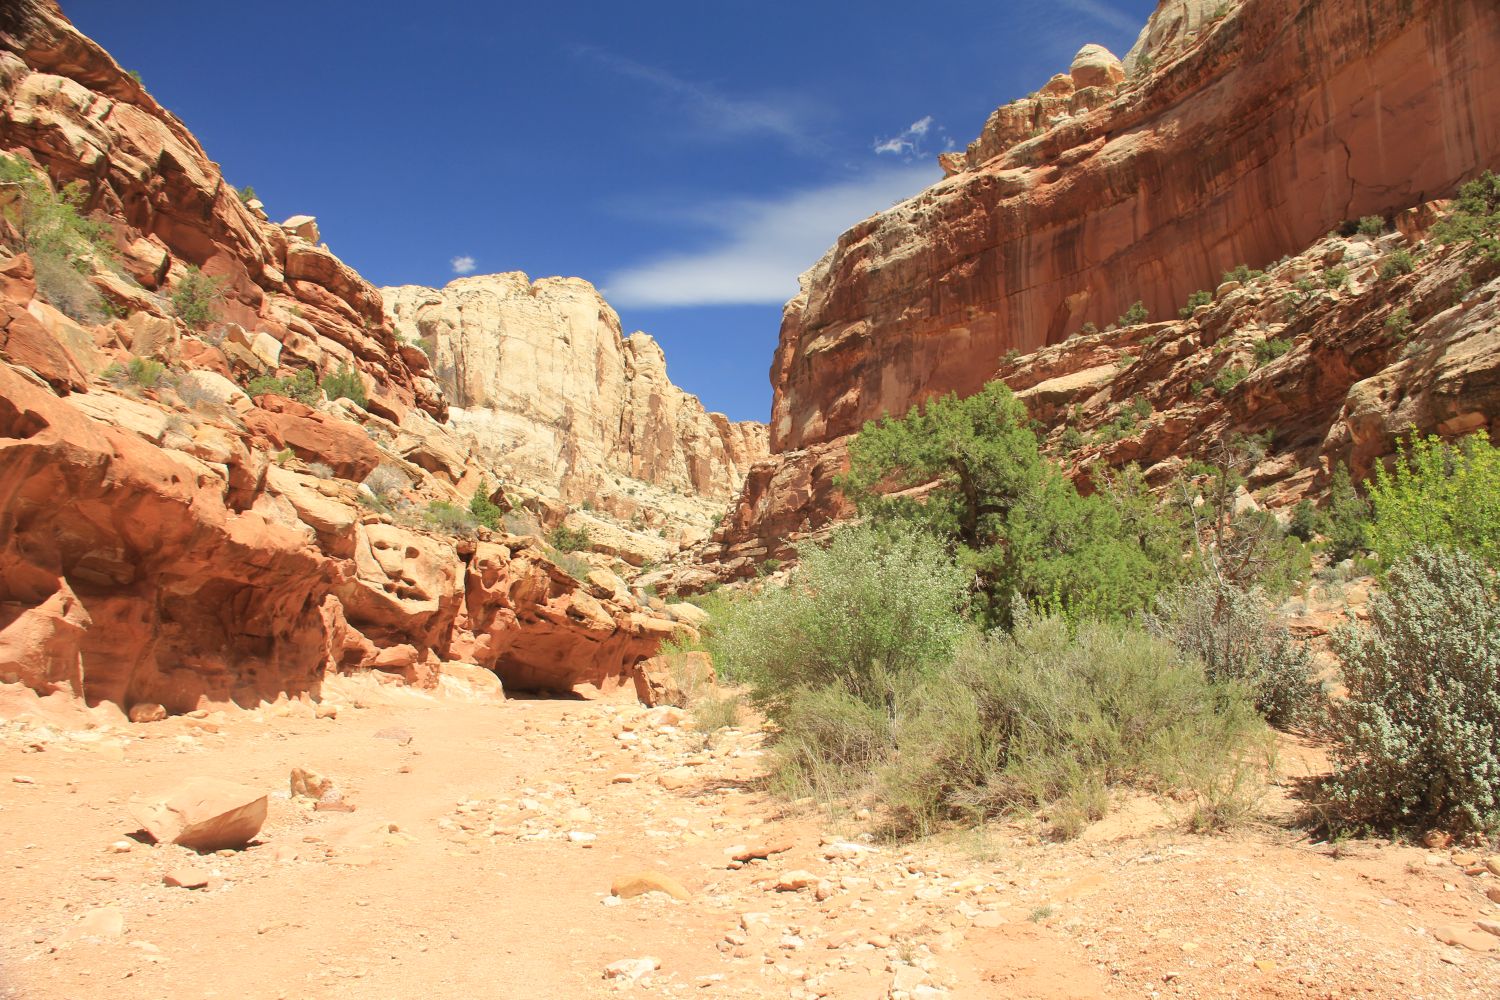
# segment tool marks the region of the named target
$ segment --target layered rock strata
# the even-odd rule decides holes
[[[421,351],[397,343],[376,290],[330,253],[309,216],[271,225],[258,202],[238,196],[184,126],[50,4],[43,4],[27,38],[0,38],[0,151],[7,155],[0,190],[0,681],[116,704],[140,717],[292,696],[313,698],[336,671],[372,670],[391,682],[432,686],[456,663],[491,669],[510,687],[634,697],[639,664],[686,626],[658,601],[654,610],[609,570],[606,555],[564,556],[547,546],[524,514],[511,517],[508,530],[465,529],[458,514],[484,478],[493,476],[443,420],[447,405]],[[24,227],[24,199],[55,205],[69,202],[104,231],[103,246],[70,246],[62,285],[45,286]],[[304,385],[301,402],[252,385],[256,376],[328,373],[349,366],[370,396],[364,407]],[[186,323],[169,300],[196,268],[220,282],[206,322]]]
[[[473,452],[512,481],[556,484],[558,500],[572,506],[587,504],[625,520],[642,519],[649,527],[666,526],[674,514],[701,528],[738,492],[749,466],[768,453],[764,424],[729,421],[723,414],[706,412],[698,399],[670,382],[662,350],[649,335],[638,332],[623,338],[618,316],[590,283],[578,278],[545,278],[533,282],[520,272],[459,278],[442,289],[408,286],[384,289],[387,314],[396,330],[431,353],[438,377],[452,405],[451,415]]]
[[[1194,290],[1216,288],[1223,272],[1243,263],[1260,268],[1363,216],[1387,216],[1452,192],[1459,183],[1500,162],[1500,8],[1481,0],[1413,0],[1409,3],[1254,0],[1237,5],[1165,0],[1127,59],[1134,75],[1118,81],[1117,63],[1090,49],[1037,94],[998,110],[965,154],[945,156],[947,179],[849,230],[802,279],[802,290],[787,306],[772,371],[771,466],[753,471],[747,492],[708,552],[742,571],[750,561],[781,555],[787,526],[816,530],[838,512],[798,484],[822,481],[842,440],[865,422],[945,392],[972,393],[998,372],[1008,355],[1023,357],[1094,326],[1104,328],[1140,300],[1153,317],[1172,317]],[[1317,411],[1340,408],[1347,384],[1318,386]],[[782,481],[795,485],[776,500],[756,484]],[[1330,438],[1326,458],[1349,458],[1345,441]],[[1391,438],[1363,449],[1390,449]]]

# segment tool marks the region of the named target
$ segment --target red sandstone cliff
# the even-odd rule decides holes
[[[270,224],[254,201],[242,201],[185,127],[48,3],[24,38],[0,37],[0,319],[0,681],[131,706],[157,703],[173,711],[317,693],[330,672],[374,669],[389,680],[432,686],[454,662],[492,668],[508,685],[591,694],[641,690],[638,665],[682,627],[664,606],[644,603],[596,556],[566,560],[515,520],[509,531],[445,532],[423,517],[434,502],[462,507],[489,470],[441,420],[447,406],[420,350],[397,343],[375,289],[321,245],[312,219]],[[32,256],[24,233],[27,199],[57,205],[66,200],[107,230],[108,247]],[[331,371],[352,366],[370,395],[367,407],[320,396],[311,404],[242,390],[256,376]],[[223,281],[212,323],[184,323],[170,301],[192,266]]]
[[[1451,193],[1460,182],[1500,163],[1500,7],[1487,0],[1248,0],[1216,17],[1183,0],[1165,0],[1130,59],[1137,71],[1129,80],[1094,46],[1034,96],[998,109],[968,152],[943,156],[947,179],[853,228],[802,278],[802,292],[787,305],[773,368],[772,460],[751,470],[743,496],[706,556],[740,573],[841,512],[831,478],[843,466],[841,439],[872,419],[948,391],[969,394],[1000,372],[1025,375],[1031,352],[1062,342],[1089,323],[1104,328],[1138,299],[1158,318],[1172,317],[1193,291],[1218,286],[1221,273],[1242,263],[1257,267],[1305,249],[1330,230],[1366,215],[1387,215]],[[1311,412],[1324,414],[1323,432],[1364,379],[1380,374],[1365,362],[1335,380],[1309,380]],[[1385,434],[1358,446],[1364,460],[1391,447],[1390,424],[1406,391],[1387,394],[1387,413],[1365,417]],[[1251,431],[1279,417],[1249,407],[1227,425]],[[1326,440],[1324,457],[1347,458],[1352,441],[1337,435]]]

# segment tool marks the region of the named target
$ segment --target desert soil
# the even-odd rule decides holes
[[[307,705],[138,725],[102,725],[62,706],[36,705],[0,733],[0,998],[583,998],[611,995],[738,998],[1497,997],[1500,982],[1500,938],[1475,922],[1500,920],[1486,894],[1500,879],[1458,851],[1359,842],[1331,847],[1269,822],[1232,835],[1189,835],[1166,804],[1131,799],[1075,842],[1050,844],[1019,823],[899,846],[862,840],[859,820],[778,802],[758,787],[765,761],[758,729],[726,730],[708,744],[667,711],[598,703],[442,697],[344,679],[325,696],[340,706],[336,719],[315,719]],[[184,848],[151,844],[126,810],[131,795],[162,792],[195,775],[225,778],[271,791],[269,819],[250,848],[201,857]],[[337,789],[322,809],[287,790],[294,766],[329,776]],[[688,891],[682,901],[660,892],[613,898],[617,878],[665,874]],[[204,889],[168,887],[163,877],[186,866],[209,878]],[[609,965],[648,958],[640,977],[605,978]],[[1316,767],[1317,753],[1292,746],[1289,769]],[[770,857],[733,864],[749,848]]]

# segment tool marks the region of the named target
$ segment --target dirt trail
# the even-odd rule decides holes
[[[1009,825],[907,848],[870,845],[809,810],[787,816],[754,785],[762,766],[759,732],[731,730],[708,745],[665,712],[579,702],[434,700],[410,692],[349,684],[336,721],[262,713],[88,731],[64,718],[0,728],[0,998],[584,998],[604,995],[839,998],[928,997],[1494,997],[1500,955],[1439,944],[1433,929],[1500,916],[1482,893],[1500,878],[1466,874],[1447,857],[1412,848],[1361,846],[1338,858],[1276,832],[1208,839],[1180,834],[1156,805],[1135,801],[1079,841],[1056,846]],[[132,841],[127,799],[203,774],[275,790],[260,841],[244,852],[210,856]],[[331,777],[353,812],[320,811],[287,795],[288,772],[299,765]],[[681,902],[660,893],[611,899],[613,879],[640,871],[669,874],[692,894]],[[185,862],[213,870],[207,890],[168,888],[162,875]],[[651,956],[661,968],[633,981],[603,978],[610,963]],[[730,868],[726,850],[737,846],[788,847],[768,859]]]

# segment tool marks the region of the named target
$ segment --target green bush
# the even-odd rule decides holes
[[[1291,341],[1283,338],[1269,338],[1257,342],[1254,347],[1254,355],[1257,365],[1263,365],[1284,355],[1290,351],[1293,345]]]
[[[553,547],[563,553],[569,553],[592,549],[592,540],[587,527],[575,529],[561,523],[550,535],[548,540]]]
[[[1139,299],[1130,306],[1124,314],[1118,318],[1117,325],[1122,328],[1126,328],[1146,323],[1149,319],[1149,311]]]
[[[768,589],[721,628],[719,640],[731,673],[750,682],[753,698],[775,721],[784,722],[789,706],[804,688],[834,688],[881,710],[900,697],[915,675],[943,664],[968,625],[962,613],[969,579],[931,535],[915,531],[891,533],[869,526],[851,526],[837,530],[825,549],[808,545],[799,550],[800,569],[786,588]]]
[[[486,478],[482,477],[471,499],[468,510],[478,524],[492,530],[500,530],[506,509],[491,501],[489,486]]]
[[[1399,249],[1385,258],[1381,265],[1379,275],[1382,280],[1389,280],[1398,276],[1412,273],[1415,267],[1415,261],[1412,254],[1407,249]]]
[[[322,378],[320,385],[330,400],[341,398],[347,398],[360,406],[365,406],[368,401],[366,388],[359,374],[346,363],[341,363],[337,371]]]
[[[18,158],[0,154],[0,182],[17,184],[20,195],[4,212],[16,229],[23,249],[32,257],[37,289],[43,298],[77,321],[93,323],[105,318],[105,302],[86,276],[97,262],[110,264],[115,258],[110,225],[89,219],[81,213],[88,196],[84,184],[74,181],[55,194],[43,178]]]
[[[309,405],[315,405],[322,399],[316,372],[311,369],[299,369],[294,376],[287,378],[280,378],[267,375],[256,376],[247,383],[245,392],[252,397],[269,394],[279,395]]]
[[[1462,832],[1500,829],[1500,592],[1494,571],[1463,552],[1417,548],[1390,568],[1384,590],[1371,598],[1369,627],[1352,625],[1334,634],[1334,645],[1343,662],[1348,698],[1335,704],[1336,770],[1327,788],[1350,822],[1419,829],[1434,825]]]
[[[200,327],[213,321],[216,317],[218,304],[222,298],[223,279],[205,275],[195,266],[190,265],[172,293],[170,299],[176,316],[192,327]]]
[[[1483,175],[1461,187],[1454,209],[1448,217],[1439,221],[1432,229],[1433,238],[1440,244],[1467,244],[1466,254],[1479,255],[1492,260],[1500,259],[1500,176],[1487,170]]]
[[[1236,282],[1242,285],[1246,285],[1264,276],[1265,271],[1253,269],[1245,264],[1240,264],[1233,269],[1222,274],[1222,282]]]
[[[1361,555],[1367,548],[1367,527],[1370,517],[1370,506],[1355,490],[1346,466],[1341,462],[1335,467],[1330,483],[1323,520],[1318,530],[1327,539],[1327,553],[1334,563]]]
[[[464,534],[472,531],[476,524],[475,519],[466,509],[445,501],[435,500],[430,502],[423,514],[423,519],[434,528],[452,534]]]
[[[1349,269],[1341,264],[1324,271],[1323,282],[1326,288],[1333,290],[1340,290],[1347,284],[1349,277]]]
[[[1158,597],[1154,610],[1146,618],[1148,630],[1171,642],[1184,654],[1201,662],[1210,681],[1241,683],[1250,694],[1258,710],[1275,726],[1291,726],[1307,721],[1320,701],[1321,687],[1312,677],[1312,658],[1305,644],[1294,640],[1284,628],[1275,628],[1270,619],[1268,603],[1258,587],[1245,588],[1204,576]]]
[[[1387,318],[1384,324],[1385,332],[1394,339],[1400,341],[1404,341],[1410,338],[1413,328],[1413,322],[1406,306],[1402,306],[1395,309]]]
[[[1186,544],[1180,517],[1156,504],[1136,472],[1106,477],[1108,489],[1084,498],[1056,465],[1042,457],[1026,409],[1003,384],[995,381],[967,400],[951,395],[931,400],[902,418],[867,423],[850,446],[851,470],[839,484],[873,523],[900,531],[916,526],[951,545],[964,569],[977,578],[980,617],[993,624],[1007,622],[1014,594],[1027,603],[1080,616],[1121,617],[1144,607],[1159,588],[1175,580]],[[938,484],[919,498],[887,493],[934,482]],[[1136,411],[1128,409],[1123,417],[1133,428]]]
[[[1198,307],[1211,304],[1214,300],[1214,293],[1207,290],[1200,290],[1191,294],[1185,306],[1179,310],[1180,317],[1185,319],[1191,317]]]
[[[165,365],[152,359],[136,357],[130,360],[127,365],[122,366],[117,363],[112,364],[100,374],[105,379],[117,384],[128,383],[137,387],[149,389],[157,387],[167,376]]]
[[[1357,231],[1361,234],[1373,237],[1383,234],[1386,228],[1386,223],[1384,217],[1372,215],[1361,218],[1357,226]]]
[[[249,185],[235,188],[235,192],[238,198],[242,203],[246,204],[257,199],[257,195],[253,186]]]
[[[1391,468],[1377,467],[1367,493],[1373,515],[1366,532],[1369,546],[1387,568],[1421,547],[1464,548],[1489,566],[1500,566],[1500,455],[1482,431],[1449,444],[1434,436],[1412,435],[1399,445]]]
[[[1250,372],[1248,368],[1238,365],[1233,365],[1222,369],[1214,379],[1212,385],[1216,392],[1221,396],[1227,395],[1249,376]]]
[[[972,820],[1018,812],[1046,812],[1057,836],[1072,836],[1106,811],[1111,787],[1130,786],[1155,791],[1190,789],[1199,775],[1232,767],[1262,727],[1240,688],[1207,680],[1200,666],[1136,626],[1085,621],[1074,630],[1062,618],[1034,618],[1022,611],[1013,635],[996,634],[964,643],[950,668],[924,679],[894,727],[897,740],[878,770],[880,793],[896,832],[923,834],[947,820]]]

